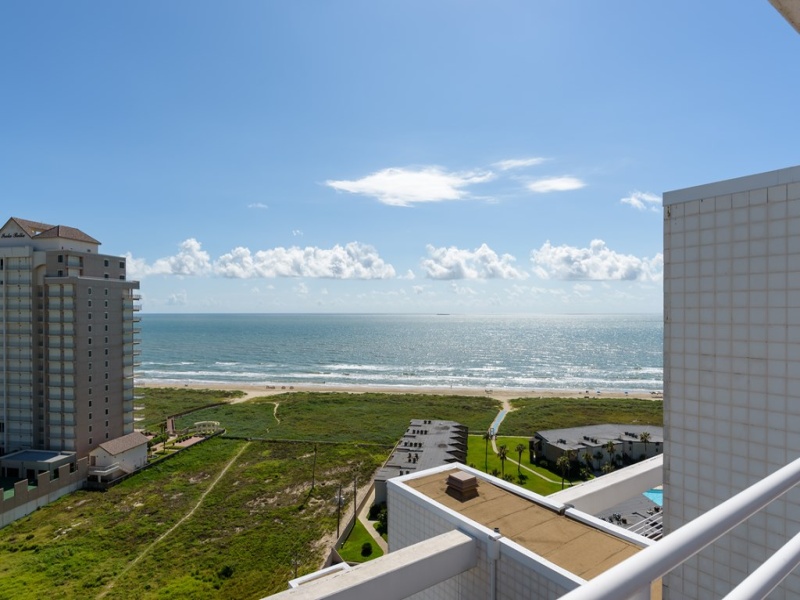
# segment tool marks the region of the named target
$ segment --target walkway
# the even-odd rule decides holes
[[[509,412],[515,410],[511,405],[508,399],[501,399],[502,408],[493,422],[491,426],[494,432],[491,442],[493,451],[497,454],[498,450],[496,439],[501,424]],[[508,454],[507,461],[548,482],[555,484],[561,484],[562,480],[554,480],[547,477],[525,465],[515,460]],[[563,483],[572,487],[572,483],[567,480]]]
[[[374,487],[367,501],[365,502],[361,511],[358,515],[358,521],[362,524],[373,539],[385,554],[388,552],[388,544],[377,531],[374,526],[374,522],[368,521],[368,516],[369,510],[374,501]]]

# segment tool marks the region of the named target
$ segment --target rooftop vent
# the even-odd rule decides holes
[[[448,475],[447,484],[447,494],[462,502],[469,500],[478,496],[478,481],[476,476],[463,471],[457,471]]]

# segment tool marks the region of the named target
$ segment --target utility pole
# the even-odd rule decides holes
[[[343,502],[342,493],[342,488],[340,483],[339,486],[338,493],[336,498],[337,506],[337,541],[340,536],[340,526],[341,510]]]
[[[317,444],[314,444],[314,451],[312,469],[312,484],[311,488],[313,492],[313,490],[315,486],[315,472],[317,453]]]

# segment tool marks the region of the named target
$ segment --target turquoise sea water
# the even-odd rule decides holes
[[[141,382],[188,383],[236,382],[244,384],[301,384],[459,387],[537,389],[633,390],[661,390],[663,369],[662,354],[663,321],[659,315],[485,316],[425,315],[178,315],[143,314],[141,325],[141,365],[136,374]]]

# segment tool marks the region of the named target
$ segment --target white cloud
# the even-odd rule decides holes
[[[514,267],[515,258],[507,253],[500,256],[485,244],[483,244],[474,251],[454,247],[444,248],[436,248],[431,245],[427,245],[428,257],[421,262],[428,278],[445,280],[468,279],[527,279],[528,274]]]
[[[548,240],[540,249],[531,252],[531,259],[535,265],[535,272],[539,277],[567,280],[613,280],[636,281],[660,281],[663,276],[663,256],[660,252],[651,259],[617,253],[608,248],[603,240],[593,240],[588,248],[579,248],[565,245],[553,247]]]
[[[128,275],[132,279],[138,280],[151,275],[179,275],[183,276],[202,275],[211,272],[212,268],[209,254],[203,250],[200,243],[195,238],[190,238],[181,243],[179,253],[173,256],[158,259],[151,265],[147,265],[146,260],[133,258],[130,253],[126,254]]]
[[[292,230],[292,235],[296,237],[298,236],[302,236],[303,234],[304,233],[300,230],[294,229],[296,230]]]
[[[177,306],[182,306],[187,304],[188,300],[187,293],[183,290],[167,296],[166,305]]]
[[[527,185],[528,189],[537,193],[545,193],[557,191],[567,191],[579,189],[585,187],[586,183],[577,178],[568,176],[555,177],[539,179],[532,182]]]
[[[659,211],[661,204],[661,197],[655,194],[637,191],[632,191],[629,196],[621,199],[620,203],[627,204],[639,210],[645,210],[649,209],[655,212]]]
[[[311,247],[276,248],[253,253],[248,248],[238,247],[212,261],[209,255],[195,239],[189,239],[180,244],[180,251],[174,256],[157,259],[151,266],[145,260],[135,258],[128,253],[126,257],[129,278],[133,280],[139,280],[151,275],[218,275],[231,278],[255,278],[300,277],[343,279],[387,279],[395,277],[395,271],[392,265],[385,263],[373,247],[355,242],[348,243],[344,246],[337,245],[330,249]]]
[[[253,209],[268,209],[268,205],[259,202],[257,203],[252,203],[248,205],[248,208]]]
[[[547,160],[547,159],[540,157],[529,157],[531,158],[517,159],[510,159],[504,160],[494,163],[495,167],[502,171],[539,165]]]
[[[414,285],[416,286],[412,286],[412,291],[417,295],[424,293],[425,289],[425,287],[421,285]]]
[[[451,288],[453,292],[457,295],[462,296],[476,296],[477,292],[471,288],[467,286],[460,286],[455,282],[451,282]]]
[[[465,172],[447,172],[438,167],[431,166],[418,169],[390,168],[382,170],[357,180],[327,180],[326,185],[340,191],[374,197],[384,204],[395,206],[410,206],[416,203],[459,200],[469,196],[465,189],[471,185],[489,181],[494,178],[494,174],[488,171],[484,172],[473,171]]]
[[[226,277],[239,278],[264,277],[302,277],[344,279],[385,279],[395,277],[395,271],[393,267],[382,260],[374,248],[354,241],[344,246],[337,245],[330,249],[293,247],[287,248],[280,247],[253,253],[247,248],[239,247],[220,257],[216,262],[214,268],[215,273]]]

